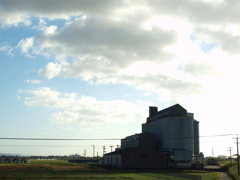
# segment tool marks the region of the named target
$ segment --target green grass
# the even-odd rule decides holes
[[[218,172],[208,172],[206,173],[202,173],[201,176],[202,176],[201,180],[219,180],[220,178],[220,173]]]
[[[233,180],[240,180],[240,177],[238,175],[237,164],[232,165],[234,166],[229,167],[228,172],[228,173],[231,177]]]
[[[106,180],[113,180],[111,179],[118,180],[129,180],[133,179],[138,180],[188,180],[185,178],[174,177],[172,176],[154,173],[114,173],[110,172],[106,173],[86,172],[53,172],[55,171],[49,172],[42,172],[22,171],[13,171],[15,172],[9,171],[3,171],[5,172],[0,172],[0,178],[1,180],[8,179],[15,179],[30,180],[34,179],[39,180],[56,179],[54,180],[63,179],[67,180],[74,179],[93,180],[97,180],[101,179]]]
[[[97,180],[101,179],[108,180],[114,179],[115,180],[133,179],[138,180],[186,180],[189,178],[176,177],[168,175],[170,174],[148,173],[126,173],[98,172],[76,172],[72,171],[68,172],[60,171],[61,172],[49,171],[41,171],[43,172],[37,171],[0,171],[0,179],[3,180],[19,179],[24,180],[30,180],[34,179],[39,180],[56,179],[54,180],[63,179],[67,180],[76,179],[93,180]],[[219,180],[219,174],[217,173],[203,173],[205,174],[201,174],[202,178],[201,180]],[[200,174],[195,174],[198,175]]]
[[[174,170],[176,171],[168,170],[163,170],[159,171],[155,170],[151,171],[110,171],[103,169],[90,166],[86,164],[78,164],[70,163],[66,161],[62,160],[31,160],[31,163],[21,164],[0,164],[0,180],[10,179],[27,180],[34,179],[38,180],[56,179],[54,180],[63,179],[68,180],[72,179],[97,180],[101,179],[108,180],[114,179],[115,180],[131,179],[140,180],[184,180],[191,179],[187,176],[192,175],[197,175],[202,177],[202,180],[219,180],[219,173],[212,172],[208,172],[201,170]],[[83,170],[76,171],[53,171],[53,166],[84,166],[88,168]]]
[[[141,173],[141,175],[143,175],[147,177],[155,178],[159,179],[160,177],[160,179],[175,180],[189,180],[186,178],[176,177],[162,174],[154,173]]]
[[[68,161],[60,160],[39,160],[31,159],[30,165],[31,164],[47,164],[55,166],[77,166],[81,164],[73,163],[69,163]],[[82,167],[82,164],[81,165]]]
[[[226,172],[227,172],[228,175],[234,180],[240,180],[240,177],[238,176],[237,163],[238,162],[232,162],[232,164],[228,161],[221,161],[223,162],[219,162],[219,164],[222,170]]]

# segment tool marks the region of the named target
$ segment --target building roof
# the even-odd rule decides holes
[[[134,136],[138,136],[145,135],[155,136],[156,135],[150,132],[140,132],[142,133],[138,133],[131,135],[130,135],[120,140],[123,140],[134,137]]]
[[[155,150],[148,149],[148,148],[139,147],[137,148],[133,148],[121,149],[108,153],[103,155],[105,155],[122,154],[132,151],[144,149],[145,150],[151,151],[157,153],[164,154],[162,153],[161,153]]]
[[[155,113],[150,116],[149,115],[149,119],[151,117],[153,117],[157,115],[162,114],[169,111],[174,110],[175,111],[177,109],[187,111],[187,110],[180,105],[179,104],[175,104],[175,105],[169,107]]]

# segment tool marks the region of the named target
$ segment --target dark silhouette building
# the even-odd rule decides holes
[[[146,120],[146,123],[142,124],[142,133],[132,135],[125,138],[121,140],[121,149],[105,155],[104,154],[103,165],[117,166],[125,168],[131,167],[132,168],[139,168],[144,164],[144,168],[153,168],[154,163],[156,168],[169,166],[180,167],[190,167],[194,164],[202,164],[203,160],[203,154],[199,152],[199,122],[194,119],[194,113],[188,113],[187,110],[180,105],[175,103],[175,105],[159,111],[157,107],[149,106],[149,116]],[[136,163],[133,162],[128,166],[130,158],[136,162]],[[134,153],[139,154],[134,156]],[[152,160],[155,158],[156,161]],[[113,156],[115,158],[113,161]],[[111,161],[108,159],[111,158]],[[163,161],[163,157],[165,158]],[[144,161],[145,163],[141,163]],[[163,162],[165,165],[163,166]]]

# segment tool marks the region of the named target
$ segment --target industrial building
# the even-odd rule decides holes
[[[139,147],[147,148],[152,150],[156,150],[156,136],[154,134],[147,132],[143,132],[145,133],[136,134],[129,136],[121,140],[121,149],[136,148],[141,148]]]
[[[121,148],[113,152],[104,155],[103,160],[103,165],[110,166],[114,166],[124,168],[153,168],[176,167],[192,167],[201,168],[203,165],[203,154],[199,152],[199,122],[194,119],[194,113],[188,113],[181,105],[177,104],[162,110],[158,111],[158,107],[149,106],[149,116],[146,120],[146,123],[142,124],[142,133],[129,136],[121,140]]]
[[[104,155],[103,161],[103,165],[108,166],[123,168],[140,169],[148,169],[165,168],[166,166],[166,155],[155,150],[153,150],[145,148],[129,148],[125,149],[118,149],[115,151]]]

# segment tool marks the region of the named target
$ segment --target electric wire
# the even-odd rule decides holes
[[[83,138],[79,139],[66,139],[60,138],[62,139],[54,138],[7,138],[3,137],[1,138],[0,139],[1,140],[41,140],[46,141],[44,140],[49,141],[47,140],[54,141],[89,141],[87,140],[92,141],[92,140],[96,141],[99,140],[103,141],[107,140],[105,141],[112,140],[120,140],[124,138],[106,138],[100,139],[96,138],[92,139]],[[215,135],[199,136],[180,137],[175,137],[172,138],[170,137],[166,139],[174,139],[191,138],[204,138],[209,137],[226,136],[230,136],[237,135],[240,133],[237,133],[233,134],[225,134]]]
[[[79,140],[83,141],[92,140],[90,141],[95,140],[93,141],[100,140],[121,140],[121,138],[105,139],[52,139],[48,138],[50,139],[46,138],[0,138],[0,140],[41,140],[46,141],[44,140],[57,141],[81,141]]]

